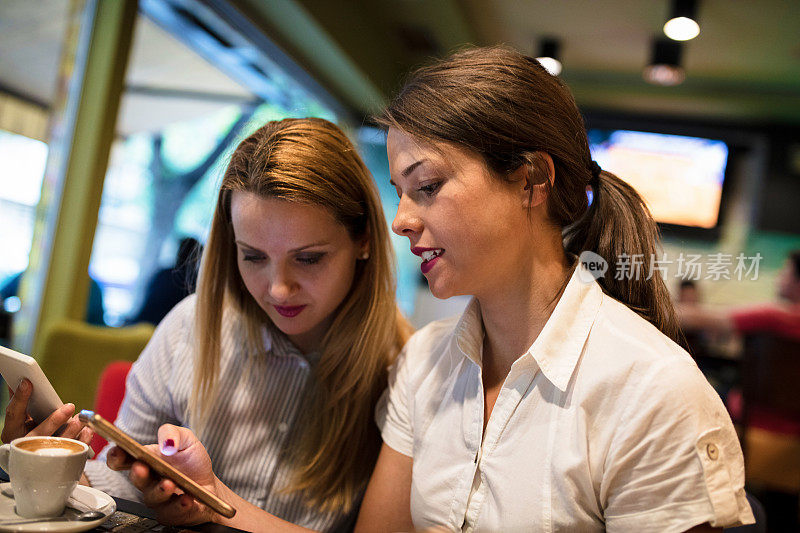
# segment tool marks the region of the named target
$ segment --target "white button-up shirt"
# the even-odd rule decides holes
[[[438,525],[462,531],[651,531],[655,532],[682,531],[707,522],[719,527],[753,522],[753,516],[744,492],[744,469],[740,446],[726,410],[689,355],[644,319],[603,292],[588,272],[578,265],[548,322],[529,350],[514,362],[483,431],[484,395],[481,373],[483,330],[479,304],[474,299],[460,318],[434,322],[413,335],[390,374],[390,385],[376,412],[384,443],[413,459],[411,513],[416,528]]]

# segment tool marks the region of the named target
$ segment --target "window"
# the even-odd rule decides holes
[[[45,143],[34,139],[0,130],[0,241],[3,247],[3,252],[0,256],[0,286],[27,267],[32,240],[36,206],[40,195],[48,149]]]
[[[215,204],[218,187],[227,159],[239,141],[267,121],[294,116],[319,116],[334,121],[337,115],[286,75],[269,77],[261,82],[275,81],[269,94],[282,94],[286,97],[265,100],[256,91],[233,79],[146,17],[139,16],[117,128],[118,139],[113,145],[106,178],[89,273],[102,286],[105,322],[112,326],[122,325],[135,319],[144,304],[145,288],[158,270],[174,267],[179,240],[190,236],[204,243]]]

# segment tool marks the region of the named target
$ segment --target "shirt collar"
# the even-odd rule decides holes
[[[524,360],[530,357],[534,360],[546,378],[560,390],[565,391],[576,367],[601,303],[603,292],[591,273],[578,263],[569,281],[554,310],[537,338],[525,354],[520,357],[515,366],[526,366]],[[477,364],[481,366],[484,333],[479,304],[474,297],[469,303],[457,324],[455,330],[456,343],[462,354]]]
[[[264,348],[266,352],[279,357],[297,357],[305,360],[309,363],[313,365],[319,360],[320,356],[319,352],[314,352],[304,355],[284,334],[269,327],[265,326],[262,330],[262,336],[264,344]]]
[[[599,310],[603,295],[602,290],[591,273],[578,263],[565,289],[554,310],[537,338],[527,352],[536,362],[546,378],[560,390],[565,391],[577,365],[592,326]]]
[[[480,366],[482,359],[482,353],[484,334],[479,302],[474,297],[472,297],[456,326],[455,331],[456,343],[462,354]]]

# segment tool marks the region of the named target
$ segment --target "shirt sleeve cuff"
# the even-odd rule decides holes
[[[413,457],[413,441],[401,432],[396,430],[389,424],[385,424],[380,428],[383,442],[396,451],[408,457]]]
[[[142,502],[142,493],[128,480],[127,471],[119,472],[112,470],[107,466],[105,457],[107,446],[96,459],[87,461],[84,471],[92,487],[107,493],[107,494],[136,502]]]
[[[612,517],[613,516],[605,516],[606,530],[610,532],[651,532],[656,533],[665,532],[684,532],[696,526],[709,523],[714,527],[732,527],[756,523],[749,505],[740,510],[737,519],[724,524],[717,524],[717,518],[708,501],[702,500],[690,503],[675,503],[652,510]]]
[[[375,409],[375,422],[381,433],[383,441],[394,450],[409,457],[413,457],[412,453],[413,449],[413,438],[401,430],[393,423],[389,411],[389,390],[387,389],[380,398]]]
[[[655,509],[613,517],[606,516],[606,532],[632,532],[651,533],[685,532],[693,527],[707,523],[714,520],[714,514],[706,499],[691,503],[677,503]]]

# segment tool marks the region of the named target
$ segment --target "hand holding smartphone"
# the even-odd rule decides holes
[[[91,428],[107,440],[116,444],[135,459],[143,462],[160,475],[170,479],[185,492],[217,513],[226,518],[232,518],[236,512],[234,508],[198,484],[168,463],[162,458],[135,440],[99,415],[91,411],[83,410],[79,415],[80,421]]]
[[[7,408],[0,438],[5,442],[24,436],[60,436],[75,439],[89,444],[92,437],[91,430],[81,425],[76,417],[72,417],[75,407],[71,404],[64,405],[34,358],[0,346],[0,372],[13,393]],[[19,387],[26,379],[30,388]]]

